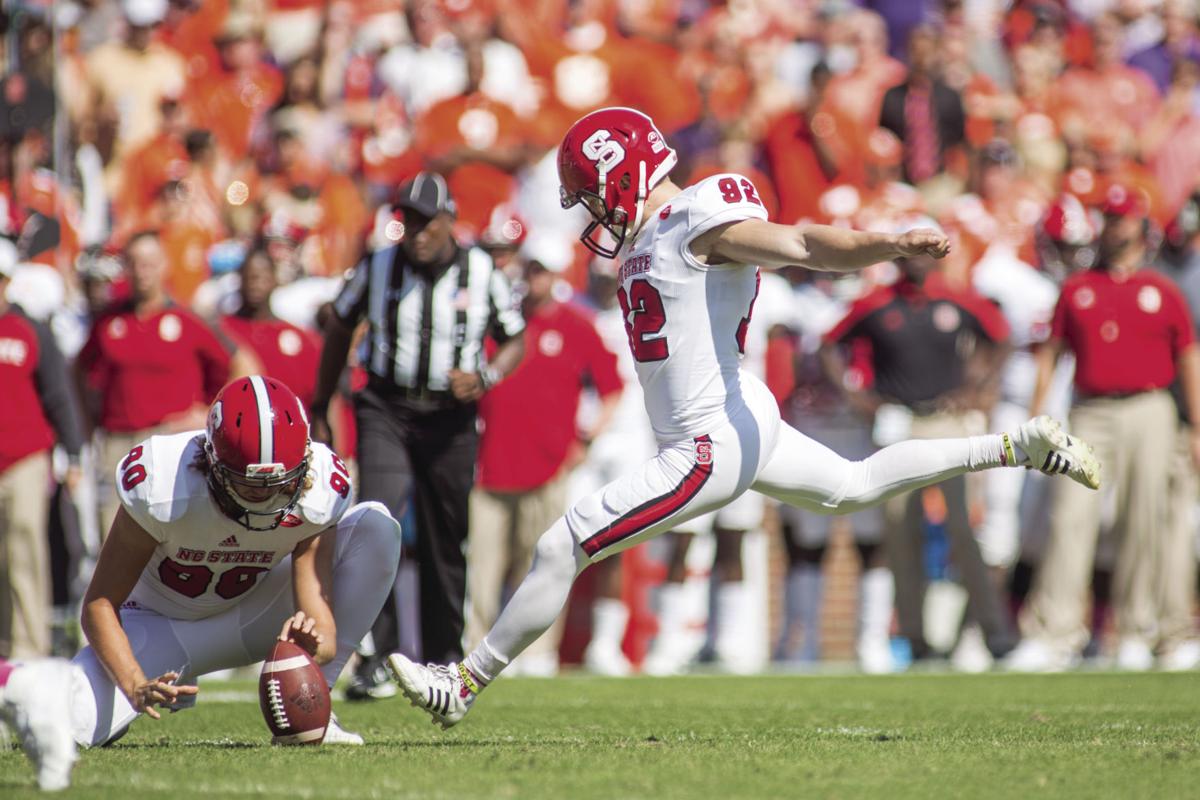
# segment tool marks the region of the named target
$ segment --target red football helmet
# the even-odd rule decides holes
[[[636,231],[642,220],[645,200],[651,190],[666,177],[677,161],[676,154],[647,115],[630,108],[614,107],[591,112],[575,123],[565,135],[558,152],[561,204],[566,209],[582,202],[593,219],[579,239],[593,252],[607,258],[615,258],[630,231]],[[616,245],[606,249],[595,235],[597,228],[602,228],[616,239]]]
[[[1042,268],[1058,280],[1062,280],[1069,273],[1079,269],[1086,269],[1094,264],[1097,251],[1096,244],[1099,231],[1099,223],[1095,217],[1073,193],[1063,193],[1052,203],[1036,226],[1035,239]]]
[[[209,487],[222,511],[250,530],[271,530],[277,527],[299,500],[303,492],[309,464],[309,424],[302,405],[294,393],[283,383],[273,378],[255,375],[234,380],[219,392],[210,409],[206,427],[205,453],[209,468],[208,477]]]

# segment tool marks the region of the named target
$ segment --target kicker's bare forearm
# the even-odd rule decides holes
[[[808,254],[800,265],[817,270],[840,272],[855,271],[877,263],[893,260],[901,255],[895,235],[860,231],[824,225],[813,224],[800,227],[799,234],[803,241],[803,248]]]

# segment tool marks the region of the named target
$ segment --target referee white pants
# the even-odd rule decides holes
[[[170,671],[180,672],[179,685],[195,685],[198,676],[209,672],[250,665],[267,657],[285,618],[295,613],[292,589],[292,562],[289,554],[264,576],[259,585],[234,607],[213,616],[195,620],[172,619],[149,609],[124,607],[119,614],[134,656],[145,675],[151,679]],[[332,604],[337,632],[337,651],[334,659],[321,668],[331,687],[359,641],[365,636],[392,587],[400,555],[400,528],[381,503],[367,502],[353,506],[338,524],[334,559]],[[138,716],[89,645],[74,658],[76,678],[72,687],[71,709],[76,741],[83,746],[99,746],[119,736]],[[175,708],[192,707],[195,697],[182,700]]]

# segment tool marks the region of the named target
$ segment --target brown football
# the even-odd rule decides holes
[[[321,670],[305,650],[290,642],[278,641],[264,663],[259,683],[260,706],[266,722],[273,735],[272,743],[283,745],[317,745],[322,742],[330,719],[331,711],[330,693]]]

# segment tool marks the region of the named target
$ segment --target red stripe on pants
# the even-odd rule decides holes
[[[708,457],[703,461],[697,460],[678,485],[667,493],[642,504],[583,541],[582,549],[590,556],[618,542],[643,531],[675,513],[693,499],[710,477],[712,472],[711,437],[702,435],[694,440],[695,444],[709,443]]]

